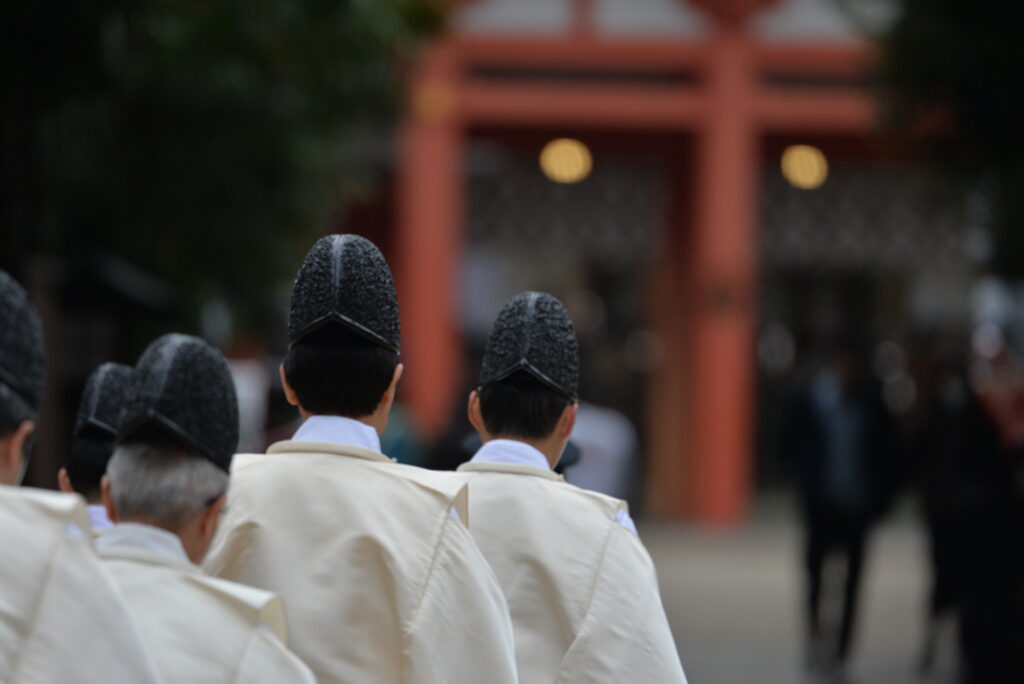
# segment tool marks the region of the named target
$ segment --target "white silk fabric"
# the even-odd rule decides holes
[[[516,682],[514,641],[507,606],[498,583],[466,528],[466,486],[454,476],[397,464],[371,449],[335,443],[290,441],[273,444],[266,455],[241,454],[234,458],[227,513],[204,565],[214,575],[276,592],[285,599],[291,647],[312,668],[321,684],[364,682],[390,684],[482,682],[508,684]],[[462,521],[449,514],[454,507]]]
[[[154,550],[135,546],[107,546],[100,535],[99,554],[116,579],[139,625],[140,632],[164,681],[218,684],[315,684],[311,671],[286,646],[287,637],[282,601],[271,593],[207,576],[194,564]]]
[[[110,684],[147,684],[161,681],[122,596],[112,577],[95,556],[91,543],[91,530],[83,499],[74,495],[0,485],[0,682],[7,684],[53,684],[59,682]]]
[[[522,684],[639,682],[665,684],[685,684],[686,680],[661,600],[654,565],[636,534],[616,522],[617,514],[627,505],[620,500],[573,486],[548,469],[509,463],[478,461],[463,464],[457,472],[470,486],[469,526],[472,534],[500,581],[508,602],[515,631],[518,671]]]

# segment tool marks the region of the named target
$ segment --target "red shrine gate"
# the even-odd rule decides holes
[[[396,274],[402,305],[407,372],[403,382],[408,401],[421,427],[430,435],[442,430],[456,390],[461,358],[455,291],[464,234],[464,147],[471,127],[578,132],[593,130],[693,136],[694,148],[690,180],[678,195],[689,198],[677,229],[671,229],[657,268],[653,321],[666,349],[686,351],[670,355],[649,382],[647,491],[650,509],[659,517],[691,517],[713,523],[735,523],[744,517],[750,493],[758,258],[756,220],[761,163],[760,144],[765,136],[864,139],[874,126],[874,104],[859,81],[872,54],[866,44],[760,44],[748,29],[748,18],[773,0],[691,0],[715,19],[712,37],[703,41],[598,39],[590,30],[591,1],[575,0],[573,32],[559,37],[444,37],[426,51],[413,78],[409,115],[401,127]],[[641,84],[607,74],[644,77]],[[574,78],[544,79],[556,71]],[[527,74],[518,78],[500,78],[501,73]]]

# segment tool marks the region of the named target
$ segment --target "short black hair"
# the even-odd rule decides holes
[[[36,421],[35,413],[22,398],[5,385],[0,382],[0,437],[4,437],[14,432],[23,421]]]
[[[572,402],[567,397],[550,389],[525,372],[521,371],[479,390],[480,408],[485,427],[490,434],[496,437],[505,437],[525,439],[545,439],[553,433],[564,410]]]
[[[87,499],[94,499],[99,495],[101,480],[106,471],[107,464],[114,450],[114,437],[106,434],[88,434],[75,439],[65,463],[65,467],[73,489]]]
[[[296,394],[303,409],[313,414],[341,416],[355,418],[370,415],[376,410],[392,380],[399,358],[397,353],[372,340],[338,325],[328,325],[303,338],[292,347],[284,362],[285,375],[289,384]]]

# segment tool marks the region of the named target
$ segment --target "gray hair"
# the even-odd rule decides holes
[[[140,442],[121,445],[116,448],[107,466],[107,471],[111,493],[119,518],[123,520],[142,520],[171,531],[178,531],[220,496],[227,492],[229,475],[204,457],[194,455],[179,447],[165,444],[149,444]]]

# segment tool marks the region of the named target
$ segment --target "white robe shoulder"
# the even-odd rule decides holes
[[[415,484],[432,497],[440,508],[445,510],[454,508],[463,521],[468,514],[466,483],[449,472],[433,471],[414,466],[396,463],[388,459],[381,461],[376,452],[358,447],[345,445],[344,449],[347,454],[374,457],[359,461],[362,466],[379,469],[385,477],[398,477]],[[263,454],[253,453],[238,454],[233,458],[231,470],[234,476],[244,471],[255,476],[263,467],[272,472],[281,467],[279,456],[281,451]],[[294,453],[335,453],[339,445],[311,442],[287,442],[300,451]]]
[[[315,679],[308,667],[286,647],[287,634],[282,601],[272,593],[204,575],[198,567],[145,549],[104,545],[101,534],[100,555],[117,580],[140,624],[141,632],[165,682],[256,683],[313,683]]]
[[[369,449],[333,443],[290,441],[273,445],[267,454],[240,454],[233,461],[228,510],[204,566],[213,575],[274,591],[284,597],[292,646],[324,684],[361,681],[380,683],[485,681],[516,682],[513,636],[505,599],[494,576],[462,521],[468,519],[466,484],[454,476],[400,465]]]
[[[570,485],[552,471],[527,465],[473,461],[460,467],[458,473],[470,486],[470,530],[501,583],[508,602],[515,631],[518,670],[522,682],[608,682],[612,681],[682,683],[686,681],[661,601],[654,565],[636,534],[616,522],[627,505],[621,500]]]
[[[12,684],[40,684],[56,682],[108,683],[113,682],[160,682],[159,678],[116,582],[95,556],[84,502],[77,496],[0,485],[0,547],[4,556],[0,566],[0,681]]]

